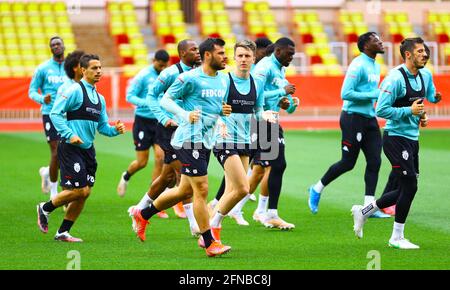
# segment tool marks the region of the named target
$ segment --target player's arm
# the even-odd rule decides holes
[[[264,88],[256,84],[257,92],[257,96],[254,111],[255,116],[257,121],[264,120],[268,121],[274,124],[277,120],[278,116],[278,112],[272,111],[270,110],[264,111],[263,106],[264,108]]]
[[[40,87],[41,88],[42,87],[44,78],[42,70],[38,67],[35,72],[30,83],[28,94],[31,99],[40,104],[44,104],[44,96],[38,93]]]
[[[54,104],[50,113],[50,117],[53,124],[58,132],[61,136],[63,138],[70,140],[75,136],[74,132],[68,127],[68,122],[64,116],[65,113],[78,109],[82,104],[83,100],[81,92],[75,87],[71,87],[65,91],[59,98],[56,99]]]
[[[184,95],[190,92],[192,85],[189,78],[185,76],[180,75],[175,81],[169,88],[164,95],[160,101],[160,105],[167,111],[172,113],[178,117],[183,119],[191,124],[191,121],[197,121],[199,117],[199,114],[195,114],[196,111],[190,112],[186,111],[178,105],[175,101],[176,99],[180,99],[184,97]],[[191,116],[192,113],[197,116]]]
[[[381,90],[377,88],[373,90],[364,92],[360,92],[356,90],[358,84],[361,78],[362,70],[364,69],[363,65],[359,66],[353,65],[351,64],[345,76],[343,84],[341,90],[341,97],[343,100],[356,102],[361,101],[366,101],[375,99],[379,99],[378,98],[380,91]]]
[[[141,107],[146,106],[146,100],[138,97],[142,91],[143,89],[143,82],[144,82],[142,74],[138,74],[131,82],[130,86],[127,89],[126,97],[126,101],[136,106]]]
[[[108,121],[108,116],[106,110],[106,103],[103,97],[104,96],[99,95],[102,108],[97,128],[98,132],[103,135],[111,137],[116,136],[120,134],[123,134],[125,129],[123,125],[123,130],[119,129],[121,128],[120,123],[118,127],[117,122],[115,126],[111,126]]]
[[[168,89],[168,84],[171,83],[169,77],[170,76],[165,69],[158,77],[155,81],[149,84],[146,100],[147,105],[153,113],[158,121],[160,123],[165,126],[170,119],[166,115],[161,108],[159,101],[159,97],[162,93]]]

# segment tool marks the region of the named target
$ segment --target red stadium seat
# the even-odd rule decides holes
[[[392,39],[392,42],[396,43],[400,43],[404,38],[403,35],[396,33],[391,35]]]
[[[438,34],[436,38],[438,43],[448,43],[449,41],[449,36],[445,33],[441,33],[443,34]]]
[[[116,35],[115,36],[115,40],[117,45],[121,44],[125,44],[129,43],[129,39],[127,34],[118,34]]]
[[[170,59],[170,63],[175,64],[173,63],[178,63],[180,60],[181,59],[177,56],[171,56]]]
[[[164,44],[172,43],[176,43],[176,37],[174,35],[170,34],[171,35],[166,35],[162,36],[161,42]]]
[[[314,42],[314,38],[312,34],[308,33],[301,35],[301,39],[302,43],[306,44],[307,43],[312,43]]]
[[[319,64],[323,63],[323,61],[320,55],[313,55],[312,57],[311,55],[310,61],[311,65],[314,64]]]
[[[357,42],[358,38],[358,35],[355,33],[349,33],[351,34],[347,34],[346,37],[347,42],[351,43],[356,42]]]
[[[125,56],[121,58],[122,62],[122,65],[129,65],[134,64],[134,58],[131,56]]]

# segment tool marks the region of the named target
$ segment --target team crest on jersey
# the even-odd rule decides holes
[[[75,172],[79,173],[81,168],[79,163],[75,163],[74,166],[74,168]]]
[[[409,156],[409,154],[405,149],[402,153],[402,157],[404,160],[408,160]]]
[[[199,154],[198,150],[193,150],[192,155],[195,159],[198,159],[199,158]]]
[[[362,136],[361,132],[358,132],[356,136],[357,141],[360,142],[361,142],[362,138]]]
[[[142,140],[144,136],[144,132],[142,131],[141,130],[138,134],[138,138],[141,140]]]

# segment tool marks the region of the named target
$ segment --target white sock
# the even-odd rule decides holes
[[[321,193],[325,186],[322,183],[320,179],[313,187],[314,191],[318,192],[316,193]]]
[[[147,193],[146,192],[138,204],[137,207],[138,208],[141,210],[149,206],[153,203],[153,200],[149,197]]]
[[[183,204],[183,207],[184,209],[189,222],[190,227],[193,228],[197,227],[198,229],[198,225],[195,218],[193,210],[193,203],[188,203],[190,204]]]
[[[213,228],[220,228],[221,226],[221,224],[225,216],[224,214],[223,216],[220,212],[216,212],[214,216],[211,220],[210,222],[210,226]]]
[[[245,203],[249,200],[250,196],[250,194],[247,194],[246,196],[239,201],[229,213],[230,214],[236,214],[241,212],[243,207],[244,207]]]
[[[393,240],[398,240],[402,238],[404,238],[404,228],[405,224],[394,222],[392,235],[391,238]]]
[[[278,217],[278,214],[277,209],[268,209],[267,214],[269,215],[267,216],[274,217]]]
[[[58,192],[58,183],[57,181],[55,182],[50,182],[50,195],[51,199],[57,196]]]
[[[376,201],[374,200],[362,209],[362,213],[365,218],[367,218],[373,214],[375,212],[379,210],[379,209],[376,204]]]
[[[259,197],[257,210],[255,210],[259,213],[263,213],[266,212],[267,208],[268,201],[269,197],[267,196],[260,195]]]
[[[219,201],[215,198],[212,200],[211,200],[210,204],[212,208],[213,210]]]
[[[364,200],[364,206],[368,206],[367,205],[375,200],[375,197],[370,195],[365,195]]]

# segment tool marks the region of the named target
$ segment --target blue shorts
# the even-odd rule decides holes
[[[95,182],[95,176],[97,168],[96,155],[94,146],[88,149],[83,149],[77,146],[66,143],[64,139],[59,142],[57,151],[60,167],[60,186],[64,188],[82,188],[88,186],[93,187]]]
[[[42,115],[44,130],[46,136],[47,142],[56,141],[58,141],[60,138],[57,131],[52,122],[49,116],[50,115]]]
[[[156,129],[158,121],[156,119],[152,119],[146,118],[136,115],[135,120],[133,126],[133,137],[136,151],[144,151],[149,149],[155,143],[156,137]]]
[[[209,162],[211,150],[210,149],[206,149],[202,143],[185,143],[182,148],[176,150],[178,157],[182,164],[181,174],[189,176],[203,176],[207,175],[207,170]]]
[[[177,152],[176,151],[170,143],[173,134],[177,128],[178,127],[171,127],[167,128],[161,124],[159,123],[157,124],[156,133],[156,141],[155,143],[159,145],[162,149],[164,152],[164,162],[165,164],[169,164],[176,160],[178,160]]]
[[[221,143],[223,144],[219,144],[214,147],[213,152],[222,167],[224,167],[226,161],[229,157],[234,155],[243,156],[250,156],[251,154],[250,148],[250,144],[239,144],[225,143]]]

